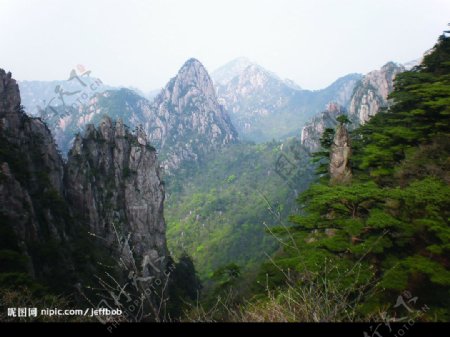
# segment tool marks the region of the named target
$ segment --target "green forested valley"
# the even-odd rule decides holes
[[[185,187],[178,190],[172,187],[166,214],[169,221],[169,235],[174,249],[191,255],[203,280],[216,283],[215,291],[221,294],[244,291],[246,300],[230,300],[225,309],[215,311],[215,319],[246,320],[377,320],[384,315],[405,316],[409,308],[398,305],[398,297],[406,291],[417,302],[430,308],[419,317],[424,321],[449,321],[449,298],[450,274],[449,267],[450,135],[450,39],[441,36],[433,51],[424,58],[422,64],[397,76],[394,90],[390,96],[394,104],[379,113],[367,123],[351,132],[351,181],[344,183],[331,183],[327,171],[334,130],[327,130],[322,139],[322,149],[313,156],[316,170],[315,182],[305,190],[309,175],[294,183],[300,193],[295,206],[291,202],[292,191],[277,175],[270,173],[280,147],[277,143],[258,145],[239,145],[239,152],[232,148],[207,162],[206,171],[198,170]],[[248,287],[248,279],[240,273],[251,265],[253,286]],[[348,118],[338,118],[342,127],[349,123]],[[275,220],[271,210],[281,216]],[[300,148],[293,141],[290,146]],[[266,223],[272,230],[264,229]]]
[[[211,277],[216,269],[233,262],[243,269],[254,268],[274,252],[278,246],[276,241],[271,235],[267,235],[268,228],[288,223],[287,218],[297,207],[294,197],[308,186],[313,176],[313,166],[309,161],[306,150],[302,148],[297,139],[293,138],[284,142],[272,142],[264,144],[255,144],[243,143],[233,145],[206,158],[203,165],[186,167],[175,175],[166,178],[167,197],[165,213],[168,224],[169,247],[178,255],[185,253],[193,257],[198,274],[205,280]],[[288,173],[281,165],[284,163],[290,165]]]
[[[450,322],[450,31],[426,21],[438,15],[438,0],[415,1],[410,4],[379,1],[369,9],[360,7],[363,1],[323,2],[319,10],[303,1],[239,3],[238,13],[234,5],[211,5],[211,21],[200,12],[207,5],[182,7],[144,1],[99,6],[95,1],[85,5],[86,25],[103,23],[92,41],[75,29],[70,14],[51,17],[72,28],[46,28],[42,22],[33,29],[76,37],[63,49],[57,41],[42,46],[66,55],[63,62],[40,54],[36,44],[19,49],[19,41],[43,42],[30,34],[14,39],[25,31],[27,20],[12,20],[16,1],[1,1],[0,33],[7,32],[0,70],[0,322],[98,322],[111,333],[123,322],[183,323],[188,322],[295,322],[299,323],[364,322],[356,331],[365,337],[412,336],[412,326],[420,322]],[[34,14],[44,9],[30,3],[25,18],[36,20]],[[57,11],[76,12],[67,4],[53,4]],[[96,66],[77,64],[90,56]],[[238,50],[259,61],[235,55]],[[110,19],[105,7],[118,11]],[[65,69],[69,53],[71,68]],[[84,36],[82,47],[77,38]]]

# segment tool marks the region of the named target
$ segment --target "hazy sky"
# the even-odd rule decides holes
[[[315,89],[325,87],[337,78],[351,72],[365,73],[378,68],[388,61],[406,62],[421,56],[423,52],[431,47],[450,21],[450,1],[446,0],[274,0],[270,1],[258,0],[183,0],[174,1],[102,0],[41,0],[37,1],[13,0],[0,0],[0,68],[11,71],[17,80],[41,80],[66,79],[75,65],[81,64],[92,71],[93,75],[112,85],[134,86],[146,91],[162,87],[178,70],[186,59],[196,57],[211,71],[236,57],[245,56],[283,77],[292,79],[304,88]]]

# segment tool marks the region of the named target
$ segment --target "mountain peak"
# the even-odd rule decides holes
[[[183,65],[180,70],[184,68],[193,67],[200,67],[204,68],[203,64],[197,59],[195,58],[189,58]]]
[[[403,66],[403,65],[396,63],[392,61],[390,61],[388,62],[381,67],[381,71],[389,71],[387,70],[398,68]]]
[[[241,56],[230,61],[218,69],[223,68],[237,67],[243,69],[251,65],[256,63],[252,61],[249,58]]]
[[[327,103],[334,101],[343,106],[347,104],[351,97],[354,87],[361,75],[350,74],[340,79],[327,88],[318,91],[304,90],[291,80],[282,79],[274,73],[255,63],[245,64],[245,59],[239,58],[216,70],[213,74],[218,100],[230,114],[232,121],[242,137],[257,142],[268,141],[273,138],[280,138],[293,135],[300,131],[301,126],[316,112],[320,112]],[[243,63],[246,67],[240,67]]]
[[[204,67],[198,60],[191,58],[185,62],[175,77],[171,79],[159,96],[154,101],[152,111],[147,121],[149,138],[160,150],[165,155],[164,167],[169,170],[179,167],[183,161],[192,160],[196,161],[202,158],[205,154],[226,144],[237,141],[237,134],[228,116],[218,102],[212,80]]]
[[[0,68],[0,92],[6,99],[1,102],[1,109],[10,113],[12,112],[15,113],[19,111],[21,100],[20,96],[19,87],[15,79],[12,78],[11,72],[7,72]]]
[[[212,73],[212,78],[216,84],[224,84],[228,82],[237,76],[241,74],[244,70],[250,66],[256,64],[245,57],[239,57],[229,62],[217,69]]]
[[[215,99],[215,92],[213,83],[207,71],[201,62],[194,58],[191,58],[186,61],[180,69],[175,77],[171,80],[166,88],[171,92],[172,98],[172,103],[175,103],[189,91],[195,88],[196,94],[200,93],[206,97]]]
[[[190,58],[184,63],[177,73],[176,80],[188,81],[188,84],[196,84],[193,82],[205,82],[205,84],[212,86],[212,81],[206,69],[200,61],[194,58]]]

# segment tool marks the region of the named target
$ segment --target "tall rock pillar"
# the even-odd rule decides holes
[[[344,123],[340,123],[337,127],[331,148],[330,155],[329,174],[330,172],[330,182],[333,184],[345,184],[351,181],[352,174],[349,160],[351,155],[350,138],[347,130]]]

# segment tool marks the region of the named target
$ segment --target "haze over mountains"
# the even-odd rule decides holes
[[[312,181],[313,169],[308,162],[308,152],[319,150],[320,138],[326,128],[336,127],[338,115],[347,114],[354,128],[370,119],[380,108],[388,105],[387,95],[392,91],[394,76],[406,69],[392,62],[366,75],[350,74],[338,79],[325,89],[313,91],[304,89],[292,81],[284,79],[245,58],[238,58],[219,68],[210,75],[198,59],[188,59],[177,73],[153,99],[130,88],[111,88],[86,75],[69,82],[70,86],[64,86],[64,82],[26,82],[21,88],[26,98],[45,97],[50,100],[56,86],[62,93],[81,91],[71,95],[64,95],[65,103],[46,108],[44,118],[64,155],[73,147],[80,153],[87,140],[81,142],[79,133],[93,134],[93,125],[105,125],[105,115],[119,123],[124,130],[133,129],[138,143],[149,144],[157,149],[159,161],[166,174],[167,198],[165,205],[170,248],[179,254],[185,251],[192,257],[202,278],[224,263],[239,261],[245,264],[261,261],[276,248],[276,244],[265,236],[263,222],[268,226],[275,226],[277,221],[261,202],[260,195],[252,193],[255,189],[267,195],[275,203],[284,204],[283,217],[295,211],[295,197]],[[295,176],[286,178],[277,167],[281,157],[297,167]],[[244,200],[249,208],[242,212]],[[248,246],[246,254],[242,253],[242,246]],[[24,104],[34,104],[34,100],[27,100]],[[265,144],[251,146],[253,142]],[[73,163],[73,152],[69,157]]]
[[[37,298],[62,292],[74,299],[70,305],[107,299],[123,309],[124,304],[111,289],[124,289],[147,314],[144,320],[183,320],[194,301],[213,309],[216,299],[227,298],[226,310],[219,313],[219,320],[229,320],[230,308],[237,310],[264,303],[257,311],[265,313],[267,306],[281,307],[272,294],[299,289],[320,293],[323,280],[333,280],[345,296],[337,295],[338,308],[348,292],[348,281],[341,282],[341,275],[353,282],[382,275],[382,303],[388,303],[394,294],[414,284],[419,295],[428,296],[429,283],[408,277],[414,275],[430,276],[430,284],[449,286],[450,273],[446,272],[444,247],[448,247],[446,204],[450,195],[448,171],[448,79],[449,39],[443,35],[432,52],[413,70],[391,61],[365,75],[347,74],[323,90],[309,91],[241,57],[210,74],[198,59],[189,58],[152,100],[144,93],[128,88],[111,88],[87,74],[75,70],[67,81],[29,82],[22,85],[31,105],[42,97],[46,107],[37,106],[37,116],[29,116],[21,103],[19,86],[10,73],[0,69],[0,262],[0,289],[13,293],[18,284],[35,289]],[[447,317],[448,301],[442,299],[446,288],[426,299],[437,309],[429,317]],[[300,298],[296,306],[330,304],[330,298]],[[330,275],[326,269],[329,262],[347,272]],[[363,305],[377,314],[368,295]],[[357,305],[364,320],[373,318]],[[392,274],[392,260],[402,267]],[[151,296],[144,292],[156,283]],[[306,313],[315,322],[315,310]],[[360,266],[353,276],[353,262]],[[113,285],[101,279],[105,274]]]
[[[357,74],[349,74],[337,80],[325,89],[314,91],[302,89],[290,80],[282,80],[278,76],[256,64],[244,58],[239,58],[212,72],[212,77],[215,83],[220,103],[224,106],[242,138],[253,141],[262,142],[274,139],[280,139],[290,136],[298,135],[303,124],[315,114],[324,109],[327,103],[334,101],[342,105],[347,105],[356,83],[362,76]]]
[[[338,79],[326,88],[314,91],[303,89],[291,80],[283,80],[273,73],[245,58],[241,57],[233,60],[211,73],[212,83],[205,68],[199,63],[196,71],[187,71],[177,82],[177,86],[173,87],[173,79],[157,95],[155,90],[148,95],[126,88],[114,88],[81,72],[72,73],[67,81],[25,81],[19,83],[25,109],[34,115],[40,114],[44,111],[45,119],[53,133],[62,152],[66,155],[75,134],[83,130],[86,123],[98,124],[103,114],[107,114],[115,118],[121,118],[132,128],[142,124],[155,146],[164,153],[168,143],[172,149],[175,142],[181,146],[175,151],[180,158],[171,157],[166,164],[171,167],[177,166],[181,157],[195,159],[198,151],[191,148],[200,146],[201,142],[199,137],[196,144],[191,144],[197,137],[192,137],[186,142],[186,134],[189,124],[199,131],[198,125],[203,125],[198,135],[220,134],[218,142],[222,143],[239,138],[245,141],[263,142],[275,139],[283,139],[289,136],[300,136],[303,126],[317,114],[326,109],[328,103],[333,102],[345,108],[349,108],[353,93],[362,76],[358,74],[350,74]],[[212,112],[206,120],[193,113],[190,123],[180,120],[184,115],[167,113],[182,110],[189,104],[193,104],[193,109],[197,111],[202,110]],[[186,71],[189,60],[180,70],[178,76]],[[189,92],[182,92],[181,87],[189,91],[189,87],[196,88]],[[202,72],[201,77],[195,77],[198,70]]]
[[[109,334],[131,322],[375,322],[381,317],[386,324],[356,327],[356,335],[403,335],[393,322],[450,321],[450,94],[450,1],[438,0],[346,0],[217,1],[199,0],[101,0],[55,1],[0,0],[0,31],[2,51],[0,59],[0,322],[98,322]],[[167,325],[153,324],[150,330],[165,329]]]

